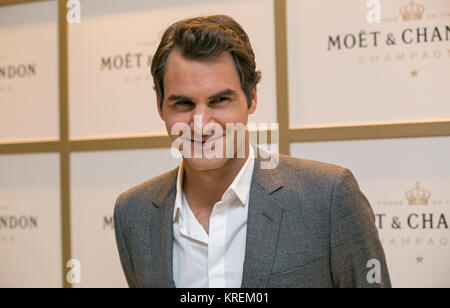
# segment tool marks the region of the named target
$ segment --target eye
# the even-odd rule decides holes
[[[228,97],[220,97],[211,101],[213,102],[211,103],[219,103],[228,101],[231,99]]]
[[[179,101],[175,102],[175,105],[182,106],[192,106],[193,104],[194,103],[190,101],[186,101],[187,100],[183,101]]]

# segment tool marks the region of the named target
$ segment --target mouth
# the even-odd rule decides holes
[[[205,137],[200,140],[201,139],[183,139],[193,144],[195,146],[203,146],[212,144],[217,141],[223,138],[225,136],[223,135],[222,135],[218,137]]]

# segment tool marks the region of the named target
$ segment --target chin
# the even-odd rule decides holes
[[[225,158],[184,158],[184,161],[192,168],[196,170],[203,171],[213,170],[218,169],[222,167],[226,164],[229,159]]]

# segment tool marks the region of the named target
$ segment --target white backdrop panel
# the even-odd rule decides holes
[[[362,190],[369,200],[377,217],[376,221],[383,242],[394,287],[450,287],[450,252],[449,239],[450,209],[450,137],[397,139],[366,141],[353,141],[302,143],[291,144],[291,155],[301,158],[323,161],[343,166],[350,169],[357,179]],[[410,190],[415,188],[418,182],[422,190],[427,190],[432,194],[428,198],[428,205],[409,205],[409,199],[405,194]]]
[[[366,18],[370,10],[366,7],[368,1],[354,0],[337,1],[333,0],[288,0],[288,33],[290,120],[291,127],[396,122],[450,120],[450,48],[450,0],[414,1],[417,5],[422,5],[424,11],[419,20],[404,21],[400,9],[408,4],[410,0],[381,0],[381,23],[369,24]]]
[[[57,154],[35,154],[31,155],[0,155],[0,254],[1,258],[0,269],[0,287],[62,287],[61,235],[59,158]]]
[[[58,51],[57,26],[57,1],[43,1],[37,3],[0,7],[0,142],[7,142],[38,139],[58,139]]]
[[[115,239],[112,219],[115,202],[119,194],[134,186],[175,168],[180,162],[172,158],[169,148],[150,150],[121,151],[86,153],[76,153],[71,155],[71,179],[72,237],[73,257],[81,262],[81,287],[123,287],[127,286],[120,262]]]
[[[242,25],[249,35],[256,55],[257,67],[263,71],[263,79],[259,87],[259,104],[257,112],[249,119],[254,122],[276,122],[276,96],[273,0],[267,0],[165,0],[149,1],[143,0],[121,1],[90,0],[82,3],[82,18],[80,24],[74,24],[69,27],[70,53],[70,90],[71,138],[82,138],[139,135],[153,133],[165,133],[165,127],[157,112],[155,95],[149,65],[163,32],[170,24],[183,18],[195,17],[200,15],[227,14],[233,17]]]

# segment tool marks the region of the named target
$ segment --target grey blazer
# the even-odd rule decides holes
[[[246,245],[242,284],[242,288],[288,287],[328,288],[335,287],[391,287],[386,261],[375,224],[374,214],[367,199],[360,190],[355,179],[349,170],[337,166],[280,155],[278,167],[274,169],[261,169],[261,160],[256,158],[250,193]],[[129,287],[175,287],[172,274],[173,224],[172,217],[176,192],[177,169],[171,171],[122,193],[117,200],[114,212],[114,226],[120,258]],[[379,283],[369,283],[368,276],[375,277],[370,272],[373,267],[368,267],[368,260],[379,260]]]

